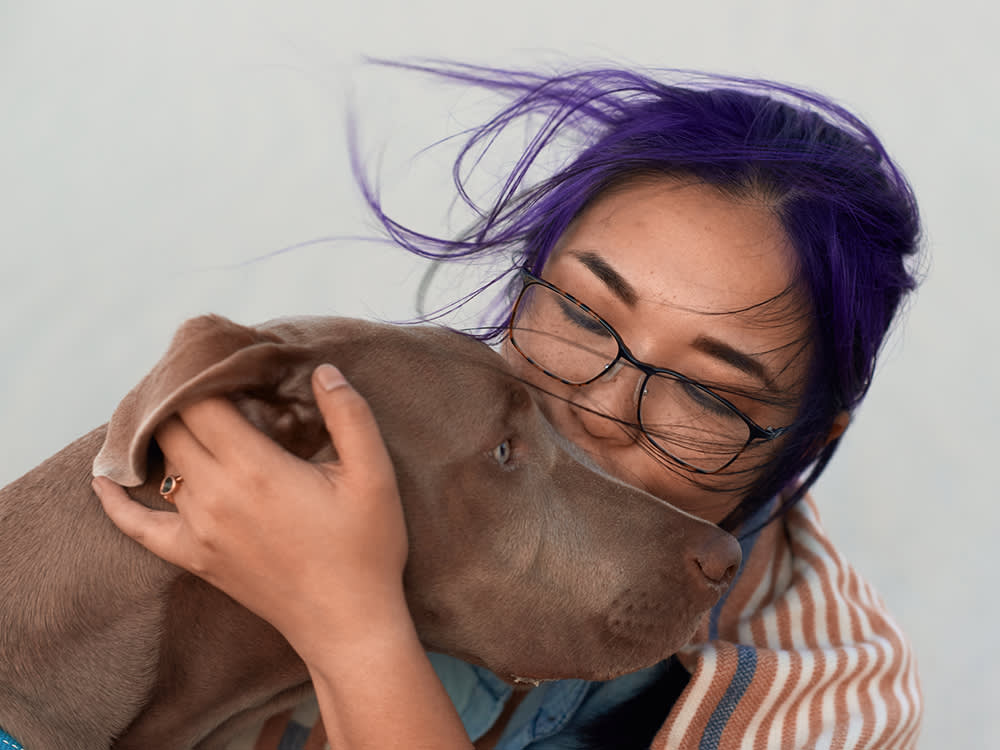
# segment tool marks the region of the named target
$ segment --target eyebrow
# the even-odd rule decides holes
[[[764,365],[756,358],[734,348],[730,345],[717,339],[703,335],[699,335],[692,344],[695,349],[726,363],[761,381],[769,391],[776,393],[780,392],[773,378]]]
[[[576,258],[599,279],[630,308],[634,308],[638,301],[639,296],[635,288],[603,258],[595,253],[587,251],[572,251],[571,255]]]
[[[697,336],[692,345],[695,349],[731,366],[759,380],[770,392],[780,393],[773,377],[759,360],[751,355],[741,351],[722,341],[706,335]],[[635,308],[639,297],[636,288],[631,284],[601,256],[591,251],[571,251],[571,255],[587,268],[630,308]]]

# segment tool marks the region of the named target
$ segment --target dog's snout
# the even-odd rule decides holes
[[[694,552],[694,562],[701,575],[714,587],[725,587],[729,585],[735,576],[741,562],[742,556],[740,545],[734,537],[722,531],[708,536]]]

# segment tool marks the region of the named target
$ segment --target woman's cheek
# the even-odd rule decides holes
[[[659,472],[672,475],[673,481],[665,481],[661,476],[660,481],[647,483],[647,487],[653,494],[677,508],[712,523],[719,523],[733,511],[742,499],[742,491],[710,488],[693,484],[699,480],[694,477],[678,476],[671,470],[660,467]],[[702,477],[701,481],[707,483],[713,480],[709,477]]]

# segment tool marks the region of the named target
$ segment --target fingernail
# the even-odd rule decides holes
[[[346,383],[346,380],[341,372],[335,366],[328,364],[322,364],[316,369],[315,374],[318,381],[324,390],[330,391]]]

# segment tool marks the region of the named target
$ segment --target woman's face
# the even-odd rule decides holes
[[[762,202],[733,200],[709,186],[667,178],[645,178],[607,192],[591,204],[565,232],[540,276],[584,303],[615,328],[635,358],[654,366],[674,370],[722,394],[762,428],[790,425],[797,411],[810,354],[808,308],[804,296],[794,289],[794,252],[776,216]],[[503,351],[517,373],[544,390],[543,407],[550,421],[608,472],[713,523],[720,521],[736,506],[762,460],[778,450],[781,440],[752,444],[730,467],[715,475],[698,475],[654,455],[647,441],[595,411],[634,423],[642,373],[629,365],[613,368],[591,384],[577,387],[563,384],[534,367],[506,341]]]

